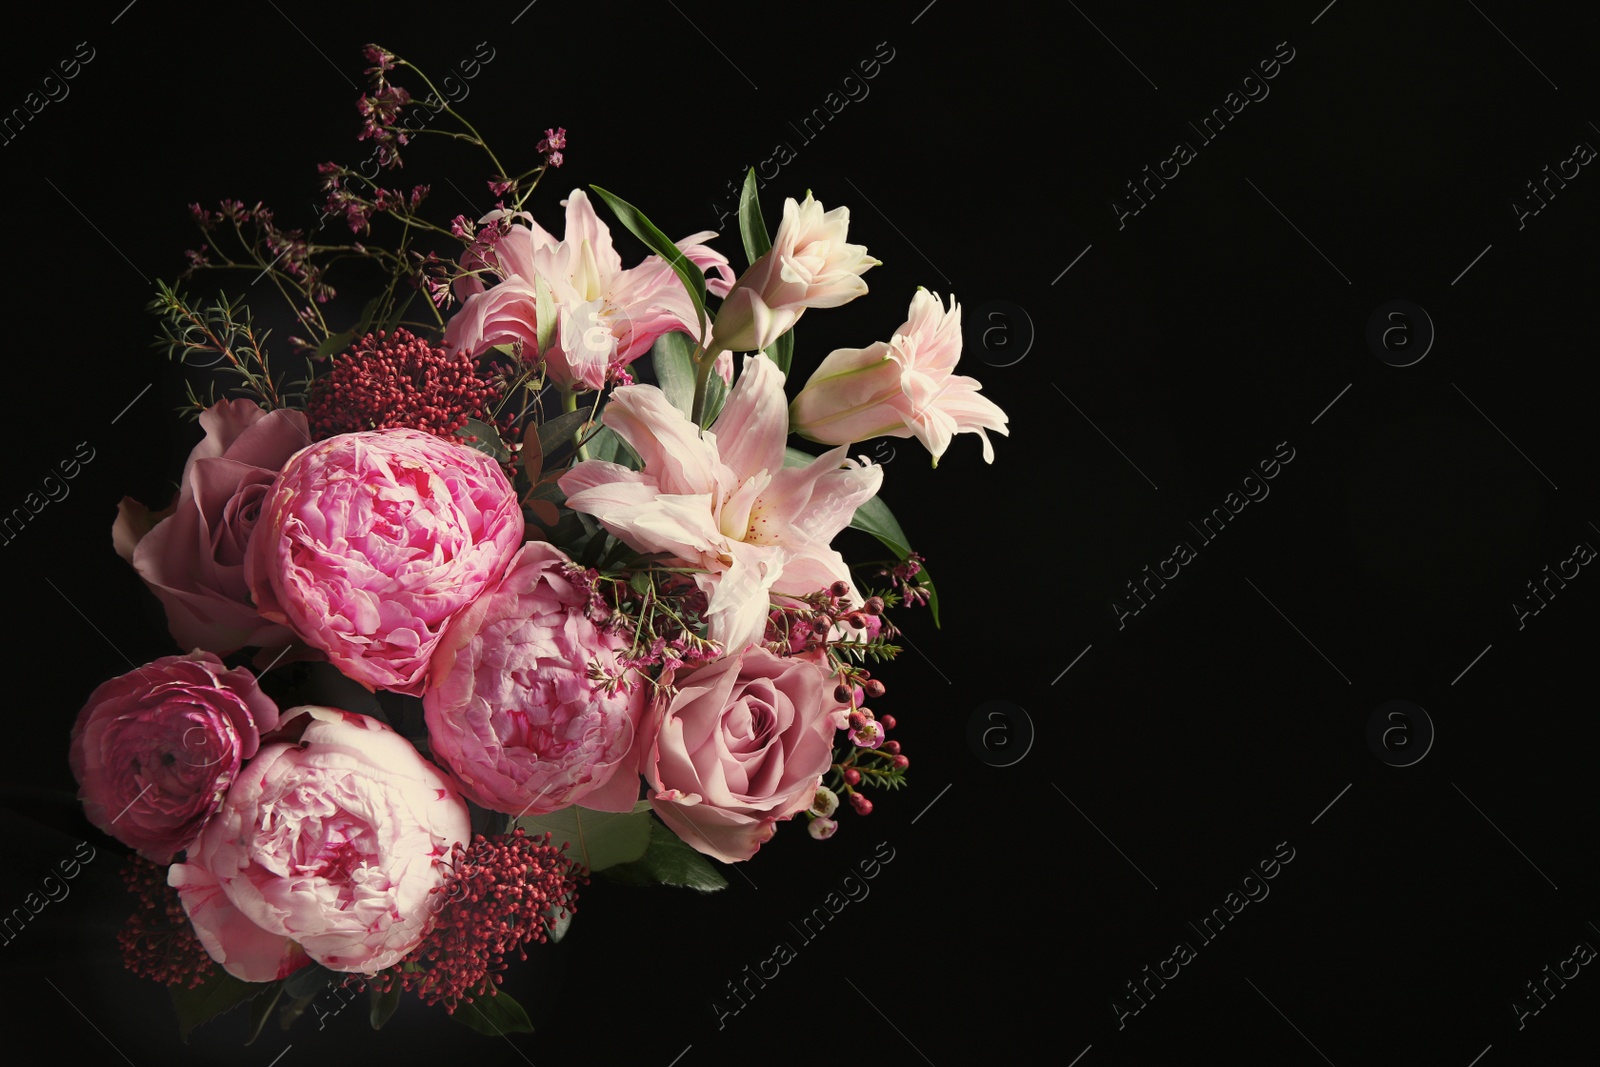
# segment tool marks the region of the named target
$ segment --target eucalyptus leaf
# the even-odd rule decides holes
[[[598,186],[591,186],[624,225],[631,232],[668,263],[684,282],[696,310],[702,336],[705,332],[707,313],[705,307],[706,290],[704,274],[687,256],[634,206]]]
[[[510,450],[494,427],[477,419],[469,418],[462,427],[456,431],[456,436],[470,447],[487,455],[500,462],[506,462],[510,457]]]
[[[546,459],[573,445],[574,437],[589,417],[588,410],[574,410],[545,421],[539,425],[538,435],[542,453]]]
[[[594,811],[574,805],[539,816],[524,816],[513,821],[530,835],[542,835],[549,831],[552,844],[569,843],[566,855],[592,872],[639,859],[650,845],[650,819],[646,812],[616,813]]]
[[[168,988],[177,1014],[181,1039],[186,1043],[195,1027],[272,988],[275,983],[251,983],[242,981],[219,968],[199,986],[192,988],[175,985]]]
[[[511,1033],[533,1033],[534,1029],[526,1012],[518,1002],[508,994],[498,990],[492,995],[478,997],[471,1002],[462,1001],[449,1017],[475,1031],[491,1036],[504,1036]]]

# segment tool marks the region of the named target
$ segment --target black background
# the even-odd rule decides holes
[[[815,4],[759,15],[742,5],[518,3],[495,7],[115,3],[44,7],[4,36],[0,109],[10,110],[84,40],[95,58],[0,153],[7,207],[7,513],[85,440],[96,457],[2,552],[9,610],[3,910],[14,908],[87,835],[101,852],[1,953],[9,1043],[89,1062],[299,1064],[365,1055],[403,1064],[459,1055],[506,1063],[926,1062],[1551,1064],[1591,1062],[1600,977],[1590,965],[1520,1027],[1511,1003],[1582,942],[1600,946],[1594,789],[1596,588],[1588,567],[1518,627],[1525,583],[1600,538],[1594,443],[1593,247],[1600,203],[1590,165],[1520,224],[1512,203],[1583,141],[1596,146],[1595,17],[1558,3],[1167,5]],[[962,436],[935,472],[913,440],[862,447],[888,466],[884,491],[941,584],[945,625],[902,618],[915,649],[885,673],[914,784],[820,845],[790,826],[716,897],[594,884],[568,937],[511,972],[538,1033],[485,1039],[412,1005],[374,1035],[360,1006],[240,1048],[242,1016],[223,1016],[180,1046],[165,992],[122,971],[113,936],[126,911],[115,843],[92,832],[74,804],[65,748],[73,716],[96,683],[175,649],[155,601],[111,549],[109,529],[121,495],[163,504],[198,430],[172,417],[182,379],[151,347],[146,301],[196,243],[185,203],[265,199],[285,224],[315,225],[317,161],[355,161],[361,43],[376,39],[440,77],[485,40],[494,51],[461,107],[501,152],[528,164],[545,126],[568,127],[567,161],[533,200],[550,227],[566,190],[596,182],[641,205],[670,236],[716,227],[727,186],[785,142],[795,153],[762,192],[768,219],[805,190],[852,209],[851,235],[880,259],[867,299],[801,321],[796,377],[831,350],[889,336],[917,284],[960,298],[968,321],[964,367],[1012,417],[992,468]],[[406,173],[454,213],[491,207],[476,160],[428,144],[409,152]],[[1393,698],[1425,707],[1437,736],[1420,763],[1390,767],[1368,746],[1368,715]],[[1422,362],[1391,367],[1367,343],[1368,317],[1396,298],[1424,308],[1438,334]],[[812,943],[790,930],[883,841],[895,858]],[[1210,545],[1190,530],[1284,442],[1295,457]],[[1294,857],[1212,943],[1190,930],[1277,849]],[[1211,144],[1190,129],[1265,59],[1294,56]],[[1198,155],[1121,227],[1112,203],[1181,139]],[[720,1027],[713,1001],[783,940],[799,955]],[[1182,541],[1198,556],[1121,626],[1113,602]],[[1025,708],[1034,736],[1019,763],[990,766],[1028,733],[1015,713],[985,747],[968,743],[969,718],[990,699]],[[793,128],[872,56],[893,56],[809,142]],[[1182,940],[1197,954],[1137,1015],[1125,988]],[[731,215],[719,246],[741,262]]]

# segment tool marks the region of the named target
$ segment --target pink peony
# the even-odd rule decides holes
[[[186,859],[168,874],[204,947],[231,974],[246,981],[271,981],[284,976],[309,958],[333,970],[371,974],[395,964],[413,951],[430,929],[438,910],[430,905],[430,891],[445,884],[447,871],[439,861],[471,836],[468,806],[448,778],[420,755],[407,740],[376,719],[328,708],[304,707],[286,712],[285,721],[308,717],[299,743],[268,744],[248,765]]]
[[[831,762],[834,730],[828,711],[826,671],[812,661],[780,657],[758,646],[678,676],[676,694],[648,714],[639,756],[654,810],[684,841],[702,853],[725,862],[748,860],[775,833],[775,824],[809,807]]]
[[[524,546],[494,591],[478,600],[452,623],[436,652],[424,704],[432,751],[450,767],[468,798],[487,808],[514,814],[542,814],[577,802],[595,810],[630,811],[638,795],[638,776],[623,766],[644,707],[643,682],[609,695],[587,676],[590,663],[597,661],[608,673],[618,673],[617,653],[627,647],[626,639],[601,631],[583,614],[588,592],[568,579],[569,559],[551,544],[535,541]]]
[[[260,691],[253,675],[244,668],[228,670],[217,656],[198,650],[188,655],[165,657],[97,686],[80,712],[72,732],[69,759],[89,821],[155,863],[166,863],[191,844],[217,808],[244,761],[256,753],[261,735],[278,726],[278,706]]]
[[[614,372],[647,352],[658,336],[679,330],[699,336],[699,319],[684,284],[665,259],[652,254],[636,267],[625,269],[606,228],[582,190],[575,190],[566,201],[565,235],[559,242],[525,213],[492,212],[481,221],[496,224],[507,217],[523,219],[527,226],[512,225],[484,256],[469,254],[464,263],[470,269],[487,269],[499,282],[488,289],[474,276],[456,283],[463,305],[446,327],[446,347],[476,355],[496,344],[522,341],[527,352],[543,359],[549,379],[566,390],[600,389]],[[726,296],[734,278],[726,257],[700,243],[716,234],[706,230],[677,242],[677,247],[696,268],[707,273],[706,286],[713,295]],[[558,315],[548,352],[538,353],[537,278],[543,278]],[[718,366],[727,381],[732,359]]]
[[[192,451],[186,463],[178,493],[169,511],[155,515],[129,497],[122,501],[113,530],[114,545],[163,603],[173,638],[183,648],[204,648],[224,656],[242,647],[287,645],[292,636],[286,628],[262,618],[253,604],[244,574],[245,551],[258,519],[262,501],[279,470],[296,451],[310,443],[305,415],[298,411],[278,410],[268,413],[249,400],[220,401],[199,416],[207,435]]]
[[[496,581],[522,542],[525,525],[516,495],[498,463],[483,453],[414,429],[393,429],[336,436],[296,453],[273,484],[246,565],[246,575],[263,616],[286,624],[348,676],[369,688],[421,695],[429,661],[450,620]]]
[[[974,378],[953,374],[962,349],[960,309],[953,299],[948,313],[938,297],[921,288],[912,299],[907,320],[888,342],[877,342],[864,349],[837,349],[823,360],[789,408],[792,431],[822,444],[844,445],[881,436],[916,437],[932,454],[935,466],[956,433],[977,433],[981,438],[985,462],[993,463],[994,451],[986,430],[1008,435],[1008,416],[991,400],[979,394],[980,386]]]
[[[766,355],[747,356],[743,371],[711,429],[703,434],[652,385],[617,388],[602,418],[644,460],[641,472],[598,459],[581,462],[559,480],[571,509],[594,515],[610,533],[642,553],[664,552],[698,570],[694,578],[708,597],[708,637],[735,651],[762,639],[772,594],[806,595],[840,580],[848,584],[853,602],[861,602],[842,556],[829,543],[851,520],[857,507],[876,493],[883,477],[880,467],[848,460],[842,446],[802,467],[784,467],[788,422],[782,375]]]

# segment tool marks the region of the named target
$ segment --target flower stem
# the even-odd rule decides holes
[[[702,425],[708,381],[715,359],[698,344],[692,358],[696,368],[696,374],[691,416],[693,423],[703,431]]]
[[[575,412],[578,408],[577,392],[570,390],[562,390],[564,412]],[[581,430],[574,432],[574,441],[577,446],[576,452],[579,460],[585,460],[589,458],[584,436]]]

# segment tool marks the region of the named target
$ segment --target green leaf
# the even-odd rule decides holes
[[[284,991],[293,998],[316,995],[327,990],[347,976],[333,971],[318,963],[311,963],[293,973],[283,980]]]
[[[267,989],[255,996],[251,1003],[251,1007],[246,1046],[253,1044],[260,1034],[273,1009],[279,1001],[283,992],[283,982],[279,981],[271,984]]]
[[[491,1036],[503,1036],[510,1033],[533,1033],[534,1029],[525,1011],[517,1001],[504,991],[499,991],[491,996],[481,996],[471,1002],[462,1001],[449,1017],[475,1031]]]
[[[201,985],[191,989],[172,985],[169,990],[178,1018],[181,1039],[186,1043],[195,1027],[270,989],[275,983],[251,983],[243,981],[219,969]]]
[[[742,192],[738,212],[740,231],[748,262],[752,265],[771,249],[769,233],[764,221],[759,203],[758,184],[755,168],[751,167],[747,173]]]
[[[598,186],[591,186],[595,193],[601,197],[626,228],[669,264],[683,281],[695,306],[702,336],[704,336],[707,317],[705,306],[706,291],[704,274],[669,239],[634,206]]]
[[[318,359],[327,358],[342,352],[357,340],[357,333],[353,328],[337,334],[332,334],[317,347],[315,355]]]
[[[537,274],[535,278],[536,296],[536,340],[540,358],[548,351],[558,323],[555,303],[544,278]]]
[[[771,241],[760,208],[756,173],[753,167],[748,171],[742,192],[738,213],[741,237],[748,260],[751,266],[771,249]],[[794,344],[792,328],[765,350],[783,375],[787,376],[791,367]]]
[[[871,534],[892,551],[899,560],[904,560],[911,555],[909,540],[887,504],[879,497],[874,496],[858,507],[850,523],[851,527]],[[926,586],[929,596],[928,607],[935,625],[939,626],[939,603],[937,590],[925,564],[920,574],[921,584]],[[798,449],[785,448],[785,465],[790,467],[805,466],[818,458]]]
[[[609,427],[602,425],[590,440],[587,447],[591,458],[615,462],[635,470],[642,469],[642,462],[629,445]]]
[[[539,425],[538,435],[543,456],[546,458],[545,470],[554,469],[547,459],[560,452],[564,447],[570,449],[574,442],[574,436],[590,416],[588,410],[574,410],[545,421]]]
[[[568,856],[592,871],[599,871],[620,863],[633,862],[644,854],[650,843],[650,821],[647,813],[639,812],[620,814],[595,811],[573,805],[539,816],[525,816],[513,821],[530,835],[552,833],[552,843],[569,842]]]
[[[386,335],[392,334],[399,326],[404,317],[405,313],[415,298],[419,290],[413,289],[406,296],[405,300],[398,304],[384,324],[383,329]]]
[[[695,342],[687,335],[679,331],[661,335],[652,345],[651,358],[658,384],[670,403],[687,417],[691,414],[695,379],[695,366],[692,357]]]
[[[574,913],[565,909],[561,909],[550,926],[547,937],[551,943],[558,943],[566,936],[574,917]]]
[[[694,849],[658,820],[652,820],[650,845],[643,856],[637,861],[612,867],[605,872],[606,877],[631,885],[665,884],[688,887],[703,893],[713,892],[727,887],[728,881],[707,858]]]
[[[477,419],[469,418],[464,425],[455,432],[457,437],[470,447],[491,457],[500,462],[506,462],[510,456],[510,451],[494,427]],[[468,437],[477,438],[468,442]]]
[[[373,1030],[380,1030],[396,1011],[401,998],[402,988],[398,982],[394,982],[388,992],[380,992],[369,986],[370,1000],[369,1020]]]

